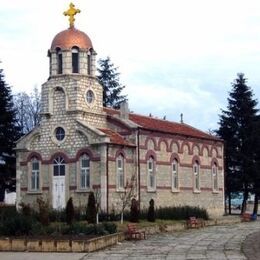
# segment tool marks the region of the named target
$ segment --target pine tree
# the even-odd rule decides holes
[[[119,75],[120,75],[117,71],[117,69],[111,61],[109,57],[107,57],[107,58],[99,60],[98,77],[98,79],[100,83],[103,87],[103,106],[108,107],[119,108],[121,102],[126,101],[127,99],[125,95],[121,95],[122,90],[126,87],[119,82]]]
[[[15,145],[14,141],[15,141],[20,137],[19,129],[17,126],[15,117],[16,113],[14,108],[13,99],[10,88],[6,83],[4,79],[3,71],[4,70],[0,69],[0,201],[4,200],[4,191],[7,184],[11,182],[11,178],[15,176],[15,160],[14,153],[13,149]]]
[[[229,199],[229,213],[231,213],[231,208],[230,204],[231,200],[231,194],[241,192],[244,194],[242,208],[242,212],[244,212],[252,181],[252,175],[254,166],[253,163],[253,159],[255,146],[253,142],[253,134],[254,124],[258,110],[256,109],[257,101],[253,99],[253,93],[249,86],[247,86],[247,80],[241,72],[232,84],[232,90],[229,95],[227,109],[222,111],[222,115],[220,115],[219,129],[217,132],[220,137],[225,140],[225,148],[226,178],[225,182],[226,186],[226,194]]]

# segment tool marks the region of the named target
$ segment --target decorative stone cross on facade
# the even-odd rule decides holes
[[[72,3],[71,2],[69,6],[70,8],[62,14],[66,15],[64,16],[69,16],[70,29],[71,28],[75,27],[74,26],[74,22],[75,20],[74,16],[78,13],[80,13],[80,10],[75,8],[75,5]]]

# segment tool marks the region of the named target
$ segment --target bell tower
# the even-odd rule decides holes
[[[81,12],[71,2],[69,9],[62,14],[69,17],[69,28],[60,32],[53,38],[50,49],[48,51],[48,56],[50,61],[49,66],[49,79],[42,87],[42,114],[43,120],[55,119],[56,118],[61,119],[60,113],[62,113],[62,117],[71,116],[78,120],[82,120],[87,124],[94,127],[105,127],[105,116],[103,110],[103,88],[98,82],[95,75],[96,69],[96,53],[93,47],[91,40],[87,34],[75,28],[75,15]],[[64,106],[59,109],[59,99],[64,96]]]

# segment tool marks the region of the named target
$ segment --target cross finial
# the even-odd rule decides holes
[[[75,5],[72,3],[71,2],[69,6],[70,8],[62,14],[66,15],[64,16],[69,16],[69,20],[70,28],[73,28],[74,27],[74,23],[75,19],[74,16],[78,13],[80,13],[80,10],[75,8]]]
[[[183,113],[180,114],[181,119],[180,122],[183,123]]]

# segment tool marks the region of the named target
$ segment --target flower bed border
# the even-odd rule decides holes
[[[17,251],[24,252],[22,251],[35,252],[91,252],[99,250],[104,248],[110,246],[114,245],[125,240],[125,235],[122,231],[114,234],[93,238],[87,240],[81,239],[47,239],[25,238],[0,238],[0,251]],[[167,232],[181,231],[187,229],[185,223],[178,223],[170,225],[156,225],[148,227],[142,228],[145,230],[146,234],[151,235],[156,233]],[[241,222],[239,217],[230,219],[226,218],[205,221],[205,226],[222,225],[229,225]]]

